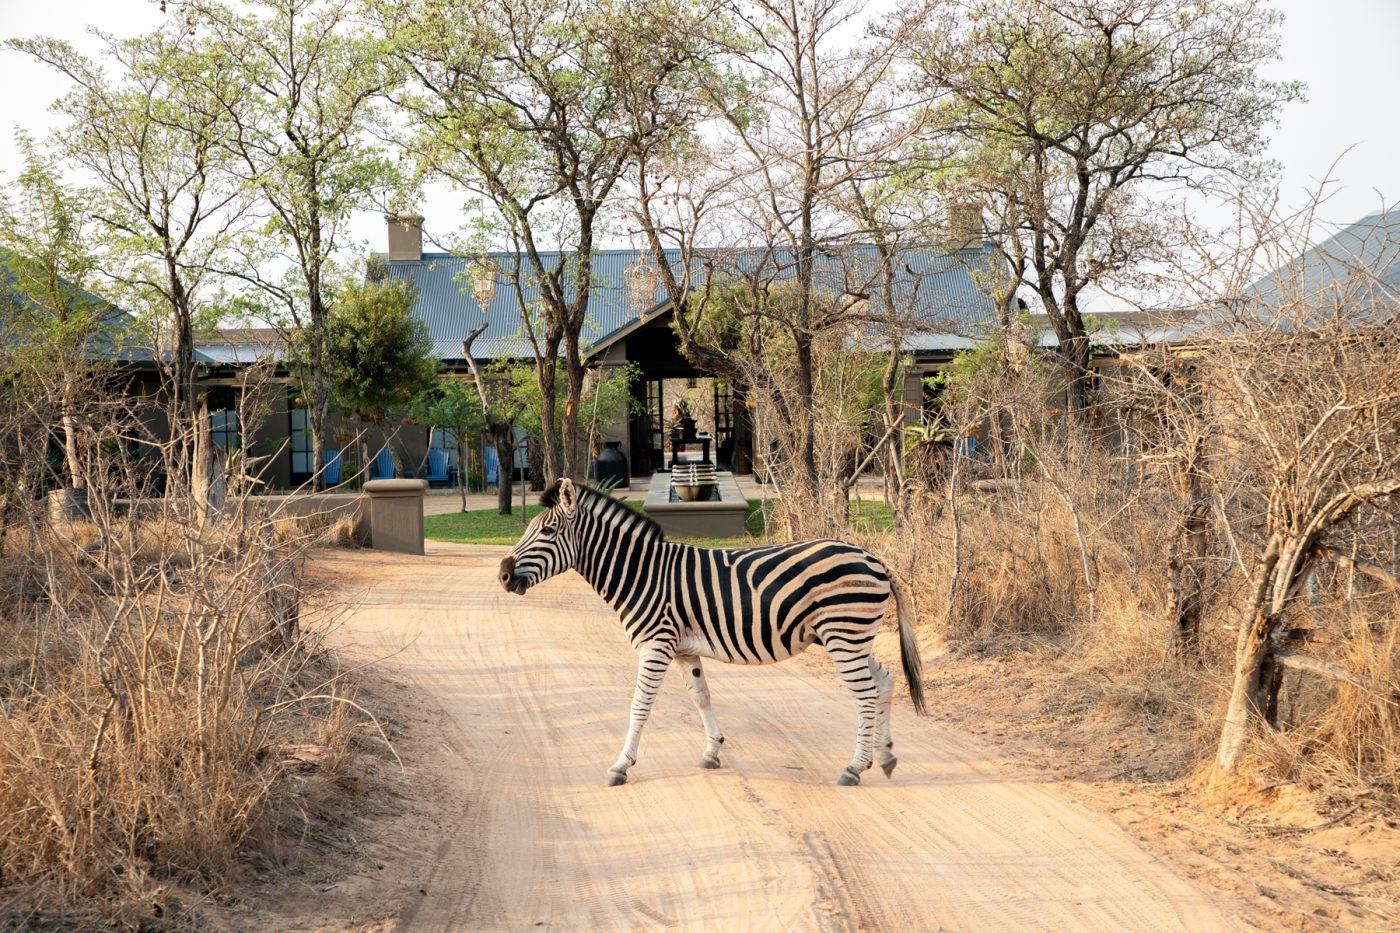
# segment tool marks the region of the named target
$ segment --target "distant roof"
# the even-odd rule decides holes
[[[513,253],[494,253],[472,258],[446,253],[425,253],[420,260],[386,260],[390,279],[412,283],[419,293],[412,313],[426,323],[436,356],[444,360],[462,360],[462,341],[483,322],[489,326],[471,347],[476,359],[527,358],[534,355],[521,323],[520,297],[528,306],[539,300],[539,289],[523,272],[525,261]],[[993,302],[976,286],[973,270],[992,268],[994,252],[990,247],[964,249],[949,253],[929,246],[902,250],[892,292],[899,307],[911,304],[927,329],[905,341],[912,351],[959,348],[993,321]],[[670,304],[658,276],[645,275],[652,258],[647,250],[605,250],[594,253],[592,288],[582,336],[586,347],[593,352],[621,337],[640,320]],[[876,299],[884,293],[877,279],[877,253],[872,245],[859,245],[835,254],[824,253],[818,258],[815,277],[821,287],[833,292]],[[719,273],[776,283],[791,280],[794,271],[790,252],[751,249],[706,251],[702,258],[714,263]],[[473,296],[469,270],[484,258],[496,267],[494,294],[484,309]],[[547,268],[553,270],[574,254],[551,252],[542,255]],[[520,262],[522,295],[516,294],[510,271]],[[676,269],[682,264],[679,253],[667,254]]]
[[[211,338],[196,340],[195,358],[199,362],[214,364],[244,364],[281,358],[285,342],[284,333],[274,328],[219,328]]]
[[[1277,310],[1292,302],[1303,301],[1320,308],[1328,308],[1342,300],[1368,311],[1376,311],[1386,320],[1393,320],[1400,301],[1400,211],[1378,211],[1338,230],[1335,234],[1303,252],[1299,257],[1263,276],[1246,289],[1246,296],[1257,300],[1263,309]]]
[[[1100,350],[1120,353],[1147,346],[1189,342],[1196,334],[1192,323],[1199,313],[1193,309],[1178,309],[1156,308],[1119,311],[1098,312],[1085,318],[1090,341]],[[1059,346],[1059,340],[1046,314],[1031,315],[1030,331],[1037,339],[1037,347],[1048,348]]]
[[[134,317],[114,304],[89,291],[76,287],[66,280],[61,280],[61,287],[71,290],[75,306],[100,314],[100,324],[89,342],[88,354],[91,358],[119,362],[143,361],[149,359],[149,352],[141,347],[136,337],[138,330]],[[19,269],[24,259],[10,251],[0,250],[0,302],[12,303],[13,307],[24,309],[33,314],[46,314],[51,312],[22,288]],[[5,328],[15,329],[23,326],[22,322],[0,315],[0,338],[5,337]]]

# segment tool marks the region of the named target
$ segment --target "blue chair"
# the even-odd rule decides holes
[[[325,450],[324,455],[324,468],[322,477],[324,485],[328,487],[340,484],[342,480],[342,469],[341,450]]]
[[[484,472],[485,484],[489,486],[498,484],[498,479],[499,467],[498,458],[494,444],[490,444],[485,449],[485,467]]]
[[[448,468],[448,459],[447,452],[439,447],[428,450],[427,459],[427,472],[425,477],[430,487],[436,485],[449,485],[451,477]]]
[[[457,453],[455,449],[446,449],[447,457],[447,468],[450,487],[455,487],[461,484],[463,480]]]
[[[380,479],[396,478],[396,468],[392,452],[386,447],[382,447],[376,455],[372,463],[373,478]]]

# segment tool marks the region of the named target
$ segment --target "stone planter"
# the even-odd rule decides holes
[[[65,487],[50,492],[47,497],[50,520],[56,524],[61,524],[87,520],[92,516],[88,504],[88,491],[84,488]]]

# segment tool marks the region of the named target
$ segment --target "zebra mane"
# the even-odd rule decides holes
[[[591,512],[601,517],[617,516],[619,525],[639,532],[644,536],[664,541],[665,534],[661,526],[648,516],[608,494],[581,483],[575,483],[579,496],[579,507],[584,509],[585,503]],[[558,504],[560,483],[558,479],[541,494],[540,505],[546,508],[552,508]]]

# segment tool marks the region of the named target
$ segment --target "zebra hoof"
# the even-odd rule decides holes
[[[890,778],[899,760],[895,756],[891,755],[888,760],[880,762],[880,766],[887,778]]]
[[[838,778],[836,783],[841,786],[852,786],[861,784],[859,775],[854,773],[848,769],[845,769]]]
[[[625,772],[609,772],[607,786],[617,786],[625,784],[627,780],[627,776]]]
[[[717,756],[705,756],[698,762],[698,767],[702,769],[719,769],[721,764]]]

